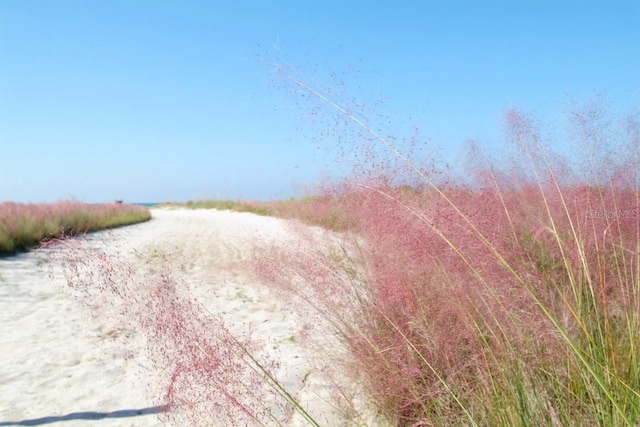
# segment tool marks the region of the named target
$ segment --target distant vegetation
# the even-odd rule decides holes
[[[293,199],[274,201],[244,201],[222,200],[205,200],[189,201],[185,203],[166,203],[158,207],[178,207],[192,209],[213,209],[252,213],[263,216],[271,216],[289,219],[295,219],[309,225],[319,226],[329,230],[342,231],[349,229],[352,224],[346,221],[345,216],[341,214],[339,201],[343,201],[350,196],[331,196],[319,195]]]
[[[207,209],[230,210],[240,212],[247,212],[265,216],[269,215],[273,215],[269,205],[265,202],[234,201],[230,200],[199,200],[195,201],[189,201],[185,203],[165,203],[157,207],[178,207],[192,209]]]
[[[147,221],[151,218],[150,212],[142,207],[119,203],[107,204],[88,204],[66,201],[50,204],[21,204],[8,202],[0,203],[0,254],[4,254],[28,250],[44,241],[72,236],[79,234]]]

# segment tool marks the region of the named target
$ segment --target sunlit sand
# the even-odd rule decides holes
[[[161,424],[156,414],[161,411],[161,391],[154,388],[154,374],[146,355],[144,332],[114,316],[104,316],[100,306],[89,309],[81,304],[67,285],[59,267],[50,257],[54,247],[0,260],[0,425],[40,425],[63,420],[65,426],[95,425],[106,426],[148,426]],[[281,220],[225,211],[153,210],[153,221],[107,232],[93,234],[82,240],[82,246],[101,245],[137,269],[170,268],[183,285],[181,291],[193,295],[211,312],[222,317],[234,334],[247,335],[249,328],[253,337],[280,362],[279,375],[283,383],[322,425],[341,425],[341,414],[331,403],[331,391],[309,349],[296,338],[305,325],[299,324],[285,301],[272,295],[267,287],[255,283],[244,262],[250,259],[255,242],[286,238],[286,230]],[[306,425],[296,413],[282,415],[289,425]]]

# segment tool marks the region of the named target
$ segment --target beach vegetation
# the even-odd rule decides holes
[[[347,225],[338,245],[326,251],[308,249],[325,247],[323,239],[292,226],[292,230],[307,240],[306,245],[270,248],[260,253],[254,268],[264,280],[305,302],[295,306],[323,319],[348,349],[352,378],[357,378],[387,424],[396,426],[459,425],[636,426],[640,421],[640,131],[637,113],[621,118],[611,116],[601,96],[567,110],[565,139],[579,148],[568,158],[553,150],[551,135],[533,116],[515,108],[504,113],[505,146],[503,153],[484,153],[477,144],[469,142],[462,176],[432,161],[433,157],[405,155],[396,139],[384,137],[342,105],[289,75],[289,82],[298,90],[326,105],[358,130],[335,131],[361,135],[361,149],[371,155],[361,169],[369,171],[319,189],[320,212],[333,212],[335,222]]]
[[[45,242],[85,233],[138,223],[151,219],[151,213],[145,208],[121,203],[99,204],[88,204],[69,201],[47,204],[25,204],[8,202],[0,203],[0,254],[5,254],[25,251]]]

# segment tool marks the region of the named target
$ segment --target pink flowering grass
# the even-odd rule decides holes
[[[301,247],[272,248],[261,253],[255,268],[262,277],[305,302],[297,307],[323,316],[349,349],[353,377],[362,379],[366,390],[389,424],[402,426],[439,425],[636,425],[640,420],[640,201],[640,143],[636,116],[615,124],[598,102],[575,108],[568,114],[570,134],[582,148],[573,159],[565,159],[548,148],[542,131],[533,118],[513,109],[504,115],[510,155],[498,162],[486,160],[479,149],[471,145],[466,177],[461,180],[423,159],[405,155],[393,141],[380,135],[346,108],[293,77],[287,76],[295,89],[326,104],[365,135],[362,147],[371,154],[370,144],[381,145],[396,162],[396,169],[386,167],[394,161],[373,157],[368,170],[323,191],[321,212],[333,211],[341,222],[350,225],[337,247],[321,249],[320,241],[300,230],[310,243]]]
[[[116,203],[110,204],[87,204],[67,201],[50,204],[21,204],[8,202],[0,203],[0,254],[27,250],[47,240],[126,225],[145,221],[151,218],[149,211],[142,207]]]

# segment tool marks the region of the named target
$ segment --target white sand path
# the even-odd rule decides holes
[[[144,340],[140,331],[90,316],[88,309],[79,304],[61,276],[49,277],[53,266],[48,262],[47,250],[37,250],[30,253],[0,259],[0,426],[18,425],[103,426],[146,426],[161,425],[155,413],[161,408],[154,406],[158,396],[152,396],[144,380],[150,367],[144,348]],[[296,339],[302,327],[291,314],[288,302],[272,294],[267,287],[254,283],[242,263],[251,257],[251,249],[257,240],[287,239],[283,221],[247,214],[208,210],[153,210],[153,221],[107,232],[94,233],[83,240],[83,245],[101,245],[107,242],[107,247],[136,268],[150,270],[169,266],[188,287],[184,292],[192,292],[211,312],[222,316],[233,332],[242,335],[248,327],[264,342],[264,351],[271,351],[281,364],[282,382],[301,402],[321,425],[336,426],[344,424],[341,413],[329,403],[332,389],[316,368],[312,352]],[[287,425],[307,425],[296,415],[287,420]]]

